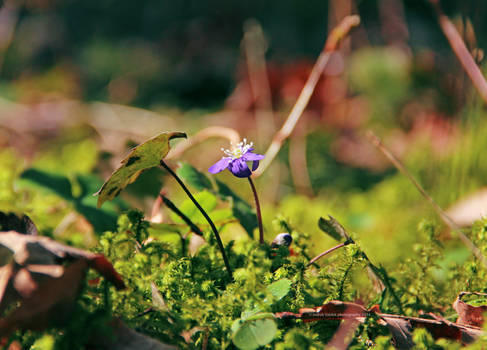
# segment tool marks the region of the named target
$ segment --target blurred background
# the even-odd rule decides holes
[[[422,239],[415,234],[422,219],[438,221],[433,211],[403,175],[399,174],[365,137],[365,130],[374,130],[397,156],[402,159],[425,188],[460,223],[467,226],[485,213],[487,166],[482,157],[487,145],[484,101],[480,99],[439,26],[436,13],[428,0],[311,0],[304,2],[295,0],[234,2],[215,0],[158,1],[8,0],[0,2],[0,204],[5,211],[27,212],[44,232],[81,245],[94,244],[97,232],[112,228],[118,212],[133,205],[149,215],[160,187],[166,186],[161,171],[150,171],[127,191],[119,202],[106,204],[103,218],[97,216],[92,195],[133,145],[162,131],[183,130],[191,136],[209,126],[230,127],[254,142],[257,153],[264,153],[276,131],[281,127],[306,81],[331,29],[345,16],[358,13],[362,22],[344,41],[339,51],[333,54],[298,125],[276,159],[257,182],[264,204],[265,225],[269,240],[277,233],[272,220],[280,213],[299,229],[317,235],[316,219],[329,213],[337,217],[351,230],[357,232],[365,245],[382,264],[393,264],[409,254]],[[487,6],[483,1],[441,1],[441,7],[457,29],[472,56],[482,69],[487,29],[485,18]],[[221,156],[220,147],[228,148],[228,139],[211,137],[171,162],[187,161],[203,172]],[[443,263],[462,262],[470,253],[444,232],[452,253]],[[219,177],[251,203],[250,192],[226,173]],[[328,247],[331,241],[321,235],[315,239],[316,251]],[[234,237],[234,225],[226,229],[227,239]],[[178,198],[180,192],[169,187],[170,194]]]

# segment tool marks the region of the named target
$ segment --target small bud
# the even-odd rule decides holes
[[[279,246],[284,246],[288,247],[291,245],[292,241],[292,236],[288,233],[279,233],[274,239],[271,244],[272,245],[270,246],[275,248]]]

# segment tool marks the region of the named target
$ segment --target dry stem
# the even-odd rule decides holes
[[[484,265],[487,268],[487,260],[478,247],[462,232],[460,228],[422,187],[404,165],[382,142],[372,131],[368,131],[368,136],[371,141],[391,162],[398,170],[406,176],[426,200],[429,202],[445,224],[449,226],[451,230],[457,234],[460,239]]]
[[[480,69],[473,58],[453,23],[450,20],[442,11],[440,6],[438,0],[429,0],[435,10],[440,27],[447,39],[452,49],[483,100],[487,103],[487,83]]]
[[[275,135],[270,146],[266,152],[265,157],[260,166],[254,173],[253,176],[260,176],[266,169],[278,153],[285,139],[289,137],[301,116],[309,101],[313,93],[318,81],[322,74],[328,62],[333,51],[335,51],[341,40],[347,36],[351,29],[360,23],[360,18],[357,15],[345,17],[335,29],[329,35],[324,47],[317,60],[294,106],[282,127]]]

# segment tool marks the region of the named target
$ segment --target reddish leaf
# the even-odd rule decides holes
[[[79,260],[66,267],[62,277],[50,279],[48,283],[43,283],[39,287],[32,291],[32,296],[22,299],[20,307],[9,313],[7,317],[0,319],[0,335],[5,335],[18,328],[25,329],[42,329],[51,324],[63,324],[69,316],[87,269],[87,264],[86,260]]]
[[[113,267],[104,256],[63,245],[45,237],[27,235],[12,231],[0,233],[0,260],[2,267],[0,267],[0,314],[17,302],[19,307],[13,309],[0,320],[0,335],[3,336],[18,328],[27,329],[42,329],[50,325],[64,323],[69,316],[76,297],[81,287],[88,268],[92,267],[118,288],[124,288],[124,283]]]
[[[351,318],[346,318],[348,319],[343,320],[338,329],[332,338],[328,343],[326,347],[327,348],[339,350],[346,350],[354,338],[354,334],[356,330],[360,324],[359,320]],[[345,311],[346,314],[351,314],[358,309],[354,306],[357,304],[351,304],[352,309],[346,308]]]
[[[386,324],[393,337],[394,342],[394,346],[398,349],[409,349],[413,347],[414,343],[412,339],[412,328],[411,324],[409,320],[398,318],[382,317],[382,319]]]
[[[487,311],[487,305],[475,306],[469,305],[460,299],[465,295],[472,295],[470,294],[479,295],[486,295],[482,293],[475,293],[461,292],[453,304],[453,307],[458,314],[458,318],[456,322],[459,324],[462,324],[479,327],[482,327],[484,320],[483,314]]]
[[[285,312],[276,313],[274,317],[284,319],[300,319],[306,322],[325,320],[348,320],[353,319],[359,322],[364,322],[366,315],[375,315],[378,319],[378,323],[388,327],[394,339],[395,344],[398,349],[408,349],[414,346],[412,342],[412,330],[418,327],[426,328],[432,335],[436,339],[443,338],[460,341],[467,344],[472,342],[481,335],[484,334],[481,328],[470,325],[459,324],[450,322],[440,317],[433,319],[429,319],[380,313],[378,307],[374,306],[368,310],[359,304],[339,301],[332,301],[318,307],[300,309],[299,313]]]
[[[109,281],[113,284],[119,289],[124,289],[125,285],[121,277],[116,271],[111,263],[107,260],[105,256],[101,255],[95,255],[89,262],[89,266],[97,271]]]

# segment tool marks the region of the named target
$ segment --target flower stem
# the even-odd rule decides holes
[[[226,268],[231,280],[233,280],[233,276],[231,268],[227,257],[225,251],[223,244],[217,229],[215,225],[211,219],[206,212],[197,201],[182,181],[170,167],[161,159],[160,163],[163,168],[172,176],[173,176],[178,183],[190,199],[195,205],[208,222],[214,233],[216,239],[224,261]]]
[[[352,243],[352,241],[348,240],[335,246],[323,252],[317,256],[310,260],[307,266],[309,266],[314,263],[319,259],[324,256],[334,251],[335,250]]]
[[[248,177],[249,182],[253,192],[255,201],[257,215],[259,231],[259,242],[260,244],[264,244],[264,236],[262,220],[260,205],[256,189],[251,177]]]

